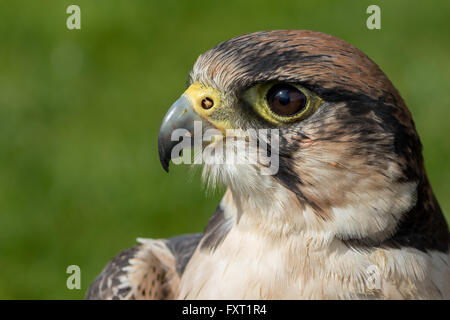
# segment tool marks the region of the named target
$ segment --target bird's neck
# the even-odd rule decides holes
[[[433,270],[440,268],[433,265],[434,258],[418,250],[403,250],[399,248],[390,248],[374,247],[369,250],[354,250],[343,241],[337,238],[330,232],[305,228],[305,222],[298,217],[268,216],[269,212],[264,212],[242,198],[235,198],[232,191],[228,190],[205,231],[203,238],[187,266],[180,285],[180,298],[199,299],[213,298],[218,299],[303,299],[372,298],[381,297],[388,298],[415,297],[418,286],[429,285],[422,261],[427,261]],[[291,206],[297,205],[296,210],[285,208],[289,214],[302,216],[311,214],[293,201]],[[374,290],[370,281],[372,272],[376,272],[383,286]],[[405,286],[391,291],[392,286],[386,285],[386,281],[405,281]],[[440,254],[435,260],[444,259],[445,255]],[[416,297],[429,298],[434,296],[425,295]]]
[[[236,194],[231,188],[227,190],[216,212],[205,231],[205,239],[210,235],[214,237],[218,236],[220,239],[213,246],[218,247],[224,239],[238,235],[250,238],[256,238],[261,240],[261,245],[268,243],[282,247],[289,243],[294,252],[298,246],[302,246],[306,243],[318,250],[327,248],[335,238],[333,233],[323,227],[322,218],[313,213],[311,209],[301,204],[296,196],[291,192],[280,185],[272,188],[266,196],[258,195],[265,198],[256,199]]]
[[[334,217],[325,218],[317,214],[314,209],[301,202],[295,194],[277,182],[265,182],[268,191],[247,193],[238,192],[229,187],[222,200],[221,205],[227,229],[236,228],[253,232],[272,239],[288,239],[302,235],[324,246],[336,239],[352,246],[369,247],[395,247],[404,246],[414,248],[422,251],[433,250],[448,252],[450,238],[447,224],[426,176],[420,183],[403,183],[394,185],[385,192],[382,188],[378,192],[379,198],[368,198],[366,202],[362,201],[343,208],[333,208]],[[385,203],[380,204],[380,200]],[[396,188],[395,192],[391,191]]]

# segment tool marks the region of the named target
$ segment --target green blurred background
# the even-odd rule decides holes
[[[380,65],[400,91],[412,112],[423,143],[427,170],[443,211],[450,217],[450,149],[448,124],[450,116],[450,3],[446,0],[430,2],[420,1],[236,1],[149,1],[139,0],[101,1],[4,1],[0,1],[0,298],[25,299],[82,298],[87,287],[109,259],[122,249],[134,245],[136,237],[163,237],[202,230],[220,198],[220,192],[206,196],[199,177],[186,167],[174,166],[170,175],[165,174],[159,164],[157,153],[157,134],[161,120],[170,105],[184,90],[188,73],[197,56],[217,43],[241,34],[267,29],[310,29],[329,33],[344,39],[361,49]],[[381,30],[368,30],[365,26],[367,5],[375,3],[381,6]],[[82,30],[66,29],[66,7],[77,3],[81,8]],[[81,266],[82,290],[66,289],[66,267],[72,264]]]

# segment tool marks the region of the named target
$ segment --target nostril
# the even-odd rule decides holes
[[[214,105],[214,103],[212,99],[208,97],[204,98],[201,102],[201,105],[203,109],[209,109],[213,107]]]

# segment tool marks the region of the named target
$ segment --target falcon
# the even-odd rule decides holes
[[[188,88],[172,106],[163,120],[158,137],[159,156],[164,170],[179,156],[172,153],[178,141],[172,141],[174,129],[183,129],[193,137],[196,122],[211,128],[223,133],[203,142],[202,149],[227,143],[228,129],[278,130],[280,147],[274,152],[279,166],[274,174],[262,174],[268,163],[259,158],[253,163],[203,162],[203,176],[210,185],[226,185],[226,192],[203,232],[164,239],[139,239],[139,245],[122,252],[109,263],[88,289],[87,299],[450,299],[449,229],[426,175],[421,144],[411,114],[399,93],[378,66],[362,52],[347,42],[323,33],[301,30],[277,30],[252,33],[223,42],[199,56],[190,73]],[[260,151],[263,140],[259,143],[252,152]]]

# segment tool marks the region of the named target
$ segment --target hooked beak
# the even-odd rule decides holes
[[[191,100],[184,93],[170,108],[163,120],[158,135],[158,149],[160,161],[163,168],[167,173],[169,170],[169,164],[172,157],[172,150],[179,142],[179,140],[172,140],[172,133],[177,129],[184,129],[188,131],[193,138],[194,134],[194,125],[195,121],[202,121],[202,128],[210,127],[210,124],[207,122],[194,111]]]

